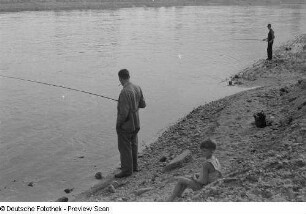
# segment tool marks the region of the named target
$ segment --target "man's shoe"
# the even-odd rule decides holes
[[[133,172],[140,172],[142,170],[138,169],[133,169]]]
[[[115,174],[115,178],[120,178],[127,177],[133,174],[131,173],[125,173],[121,172],[117,174]]]

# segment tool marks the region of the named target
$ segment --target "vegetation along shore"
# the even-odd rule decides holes
[[[281,4],[300,4],[305,3],[304,0],[264,0],[266,1],[260,0],[0,0],[0,12],[8,12],[29,11],[52,10],[91,10],[112,9],[134,7],[158,7],[181,6],[211,5],[231,5],[235,4],[244,5],[258,5]]]
[[[101,178],[100,182],[89,190],[79,195],[72,195],[58,200],[82,201],[164,201],[171,193],[176,183],[175,176],[190,175],[197,172],[203,161],[200,154],[199,145],[202,140],[210,137],[216,139],[218,143],[216,154],[223,168],[223,179],[208,185],[196,192],[189,190],[178,201],[297,201],[306,201],[306,33],[281,46],[276,50],[272,61],[260,60],[230,78],[232,85],[236,85],[253,88],[198,107],[167,130],[152,144],[145,148],[139,156],[140,171],[127,178],[114,179],[114,173]],[[255,121],[256,115],[264,115],[261,121]]]

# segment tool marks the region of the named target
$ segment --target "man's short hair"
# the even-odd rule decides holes
[[[125,79],[125,80],[130,78],[129,71],[126,69],[121,69],[118,73],[119,78],[124,79]]]
[[[271,27],[271,24],[268,24],[267,27]]]
[[[208,139],[204,141],[200,144],[200,149],[203,149],[216,150],[216,143],[215,141],[211,139]]]

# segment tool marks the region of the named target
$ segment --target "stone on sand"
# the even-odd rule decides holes
[[[176,157],[165,167],[164,166],[163,172],[166,172],[176,168],[181,167],[183,163],[188,162],[192,157],[191,151],[187,149],[188,150],[183,151],[181,154]]]

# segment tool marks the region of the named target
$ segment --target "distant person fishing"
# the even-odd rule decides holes
[[[274,32],[271,26],[271,24],[268,24],[267,27],[269,30],[268,37],[264,39],[263,40],[263,41],[267,41],[268,42],[267,51],[267,56],[268,56],[267,60],[272,60],[272,56],[273,52],[272,48],[274,40],[275,37]]]
[[[273,30],[270,23],[269,25],[268,23],[267,27],[269,31],[268,33],[268,37],[261,40],[261,39],[248,38],[236,39],[233,40],[248,40],[253,41],[251,40],[256,41],[266,41],[268,43],[267,50],[267,59],[265,60],[272,60],[273,52],[273,44],[275,37],[274,31]]]

